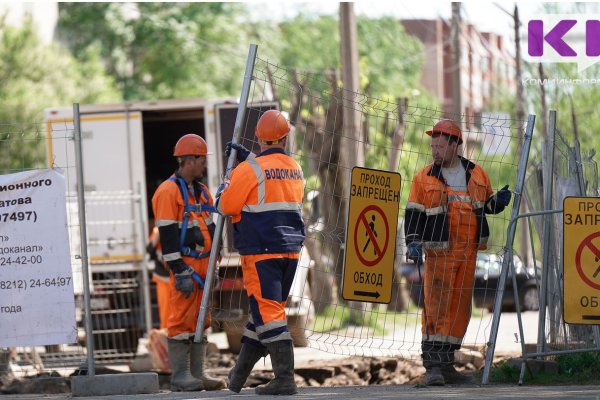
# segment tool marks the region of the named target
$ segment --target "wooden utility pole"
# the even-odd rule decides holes
[[[341,51],[342,74],[343,90],[343,116],[344,150],[343,157],[347,168],[364,165],[364,141],[362,137],[360,123],[360,112],[358,108],[359,75],[358,60],[357,29],[353,6],[352,2],[340,2],[340,29]]]
[[[522,64],[520,46],[520,19],[517,5],[515,4],[513,16],[514,22],[515,46],[515,76],[517,88],[516,99],[516,118],[519,123],[525,120],[524,101],[524,94],[522,80]],[[529,228],[527,219],[523,219],[519,222],[520,226],[520,245],[522,260],[528,265],[531,244],[529,240]],[[524,146],[524,137],[525,127],[523,126],[518,135],[518,154],[521,154]],[[527,213],[527,205],[526,201],[522,201],[520,205],[520,214]]]
[[[452,40],[452,102],[453,100],[452,108],[455,121],[462,125],[462,120],[461,116],[463,112],[462,101],[461,70],[461,40],[460,36],[461,30],[461,18],[460,14],[461,6],[461,2],[452,2],[451,34]]]
[[[359,96],[359,80],[358,57],[357,32],[353,3],[349,2],[341,2],[339,10],[340,14],[340,34],[343,90],[342,89],[343,105],[343,132],[334,133],[338,135],[343,133],[342,152],[340,161],[345,169],[344,180],[347,184],[345,194],[349,194],[349,189],[351,177],[351,171],[354,166],[364,166],[364,141],[362,137],[362,130],[360,124],[360,112],[358,108]],[[370,308],[369,303],[356,303],[352,301],[348,302],[350,310],[350,320],[357,323],[362,320],[362,311]],[[348,217],[348,201],[340,212],[341,219],[340,223],[345,224]],[[343,256],[340,252],[337,265],[342,265]],[[337,273],[341,274],[341,269],[337,269]]]

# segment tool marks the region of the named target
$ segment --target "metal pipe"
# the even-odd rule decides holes
[[[520,158],[511,217],[507,233],[507,238],[505,255],[503,261],[503,265],[498,284],[498,291],[496,295],[492,325],[488,345],[484,370],[482,378],[482,384],[488,383],[496,342],[500,319],[501,305],[508,273],[509,263],[513,256],[512,248],[516,232],[516,220],[519,213],[522,193],[524,186],[529,154],[535,122],[535,115],[529,115],[525,135],[525,140],[523,150]]]
[[[77,188],[78,208],[81,252],[80,257],[82,266],[84,297],[85,327],[86,335],[87,362],[88,376],[95,376],[93,330],[92,326],[91,309],[90,284],[88,262],[85,202],[85,190],[83,167],[80,116],[79,103],[74,103],[73,108],[74,138],[74,145],[76,166]]]
[[[543,238],[542,243],[543,249],[542,272],[540,306],[538,325],[537,349],[539,353],[544,353],[546,345],[545,327],[549,270],[551,255],[550,249],[552,248],[551,242],[552,217],[548,215],[544,218],[543,229]],[[543,160],[543,182],[544,210],[550,210],[553,208],[552,199],[554,164],[554,146],[556,130],[556,111],[550,109],[549,116],[549,131],[547,137],[547,141],[545,144],[545,156]]]
[[[147,336],[149,339],[150,332],[152,328],[151,296],[150,291],[150,283],[148,266],[147,262],[148,258],[147,255],[143,255],[141,263],[142,283],[143,286],[142,291],[144,302],[144,309],[145,323]],[[140,220],[140,238],[143,238],[147,237],[146,230],[147,228],[147,224],[143,210],[143,203],[141,186],[141,182],[137,182],[137,191],[139,198],[137,201]]]
[[[219,214],[217,221],[214,235],[214,239],[212,243],[208,267],[196,329],[195,333],[194,342],[201,342],[210,301],[211,291],[215,274],[217,257],[218,257],[225,217]],[[241,135],[242,128],[247,106],[257,52],[257,44],[251,44],[249,48],[238,110],[234,127],[232,142],[237,144]],[[233,148],[229,157],[225,174],[225,180],[229,177],[231,171],[235,160],[237,151]]]
[[[590,352],[599,350],[598,348],[586,349],[581,349],[561,350],[551,351],[539,352],[524,354],[522,358],[535,358],[549,356],[569,354],[573,354]]]

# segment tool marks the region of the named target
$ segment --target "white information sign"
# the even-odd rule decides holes
[[[72,275],[69,250],[64,176],[55,169],[29,171],[0,176],[0,347],[8,347],[75,343],[77,333]]]

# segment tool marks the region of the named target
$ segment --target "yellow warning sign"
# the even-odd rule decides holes
[[[563,247],[564,251],[563,264],[564,288],[564,321],[573,324],[600,324],[600,198],[569,197],[564,199],[563,208]]]
[[[391,299],[398,216],[399,209],[401,174],[358,167],[353,167],[352,174],[348,218],[346,232],[346,243],[343,274],[342,295],[345,300],[363,301],[377,303],[389,303]]]

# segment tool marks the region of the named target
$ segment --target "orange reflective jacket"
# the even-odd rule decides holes
[[[300,252],[305,238],[305,231],[301,213],[304,188],[304,180],[301,168],[295,160],[287,155],[280,149],[269,149],[255,158],[250,158],[237,166],[231,174],[230,182],[217,199],[217,211],[223,214],[232,216],[234,240],[235,246],[241,255],[255,254],[286,253]]]
[[[196,265],[199,257],[195,257],[182,254],[181,237],[181,231],[184,219],[184,200],[178,183],[168,178],[157,189],[152,200],[153,209],[162,247],[163,257],[170,269],[175,273],[181,272],[185,267],[181,265],[181,261],[190,266]],[[214,232],[214,225],[210,211],[188,212],[188,220],[183,242],[184,248],[191,249],[202,257],[209,256]],[[213,202],[207,187],[198,181],[194,181],[191,185],[187,187],[188,203],[192,205],[205,205],[212,206]]]
[[[489,236],[489,228],[485,214],[496,214],[504,210],[504,206],[498,205],[492,190],[488,175],[481,167],[462,157],[459,157],[466,174],[467,194],[464,198],[454,199],[450,194],[441,167],[434,164],[429,165],[418,172],[414,177],[406,209],[404,227],[407,244],[414,242],[422,243],[425,249],[439,249],[444,250],[449,248],[449,232],[448,203],[455,200],[470,203],[474,214],[476,218],[465,218],[466,223],[475,223],[477,228],[476,242],[480,251],[486,249]]]

